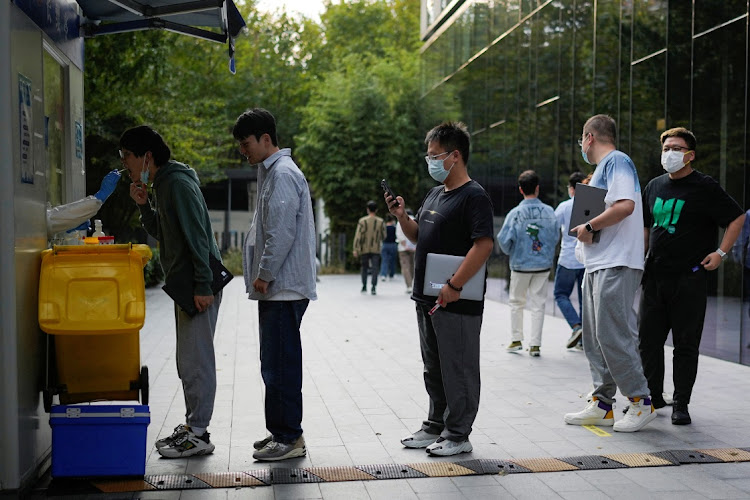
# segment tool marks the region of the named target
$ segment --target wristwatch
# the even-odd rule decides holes
[[[591,233],[595,232],[590,222],[587,222],[585,225],[586,230],[590,233]]]
[[[727,255],[727,253],[722,250],[720,249],[722,248],[717,248],[716,253],[720,256],[722,261],[726,259]]]

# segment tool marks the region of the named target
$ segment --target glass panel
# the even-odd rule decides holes
[[[478,0],[472,5],[471,9],[473,16],[473,26],[471,26],[472,37],[471,42],[471,49],[470,51],[472,56],[488,45],[490,41],[491,9],[490,11],[489,0]]]
[[[696,167],[715,178],[736,200],[742,200],[746,166],[745,103],[746,81],[746,26],[744,22],[737,22],[694,40],[693,107],[693,130],[698,140]],[[741,313],[741,295],[742,267],[739,263],[726,261],[715,273],[710,273],[709,296],[701,348],[702,353],[733,361],[739,361],[740,345],[740,325],[747,329],[747,316]],[[746,341],[743,348],[747,352]]]
[[[637,60],[647,56],[666,47],[667,8],[668,0],[635,0],[633,3],[633,17],[634,21],[633,38],[633,60]]]
[[[737,17],[747,13],[747,4],[746,0],[694,0],[695,16],[694,14],[695,24],[694,33],[698,34]]]
[[[594,88],[593,96],[595,113],[605,113],[615,118],[619,122],[619,96],[622,62],[620,46],[620,0],[599,0],[597,5],[595,61],[595,71],[593,84]],[[629,71],[627,60],[623,68],[626,75]]]
[[[519,0],[495,0],[493,3],[493,33],[490,39],[493,39],[502,34],[518,23],[520,18],[520,9]]]
[[[662,53],[632,67],[632,103],[631,114],[633,118],[631,123],[618,123],[618,130],[629,126],[632,140],[628,147],[621,144],[621,149],[629,155],[637,168],[640,182],[643,187],[652,178],[663,173],[660,161],[661,152],[659,137],[664,128],[665,90],[665,70],[666,54]]]
[[[47,184],[47,200],[53,207],[64,203],[63,197],[65,156],[65,132],[66,118],[64,86],[64,69],[50,54],[45,51],[43,61],[44,89],[44,103],[45,137],[47,168],[46,172]]]

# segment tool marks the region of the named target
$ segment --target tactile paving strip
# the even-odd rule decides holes
[[[624,453],[620,454],[605,454],[601,456],[617,461],[631,467],[639,467],[660,466],[675,465],[671,461],[646,453]]]
[[[670,452],[681,464],[700,463],[719,463],[723,461],[718,458],[695,450],[670,450]]]
[[[475,471],[461,466],[457,464],[448,462],[429,462],[427,463],[422,463],[406,464],[411,468],[421,472],[430,477],[444,477],[457,476],[476,475]]]
[[[606,457],[595,455],[590,456],[585,456],[565,457],[558,459],[565,462],[582,470],[612,469],[617,468],[626,468],[626,465]]]
[[[251,486],[263,486],[267,483],[265,483],[252,476],[241,472],[239,473],[228,472],[226,473],[197,473],[192,475],[214,488],[225,488]]]
[[[570,471],[579,470],[579,468],[560,460],[553,458],[534,458],[530,459],[514,459],[511,461],[534,472],[543,472]]]
[[[389,479],[412,478],[422,478],[427,477],[427,475],[402,464],[382,464],[378,465],[371,465],[357,466],[355,467],[369,474],[377,479]]]
[[[130,480],[105,480],[92,482],[93,486],[105,493],[115,493],[137,491],[143,491],[156,490],[156,488],[142,479],[132,479]]]
[[[176,474],[174,475],[161,475],[145,476],[145,481],[149,483],[159,490],[167,490],[202,489],[212,488],[210,485],[191,475]]]
[[[744,450],[737,448],[732,448],[728,449],[711,449],[695,450],[701,453],[708,454],[716,457],[725,462],[741,462],[750,461],[750,453]]]
[[[375,477],[361,470],[354,467],[309,467],[306,470],[328,482],[334,482],[360,480],[374,480]]]

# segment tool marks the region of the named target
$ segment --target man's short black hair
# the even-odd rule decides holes
[[[370,201],[367,202],[367,210],[371,212],[376,212],[377,209],[377,205],[375,201],[370,200]]]
[[[273,146],[278,146],[276,123],[274,116],[268,111],[262,108],[253,108],[242,113],[237,119],[233,128],[233,135],[236,140],[241,141],[252,135],[259,141],[263,134],[269,134]]]
[[[535,193],[535,191],[539,184],[539,177],[534,170],[526,170],[519,175],[518,179],[518,183],[522,191],[526,195],[530,195]]]
[[[137,157],[141,157],[151,150],[155,166],[159,167],[167,163],[171,157],[171,152],[160,134],[148,125],[143,125],[126,130],[122,135],[119,142],[120,148],[130,151]]]
[[[695,135],[689,130],[683,127],[678,127],[667,130],[661,134],[660,139],[661,143],[664,144],[665,140],[670,137],[678,137],[683,139],[687,145],[689,150],[696,151],[697,141]]]
[[[571,187],[575,189],[577,183],[581,183],[586,177],[582,172],[578,171],[576,171],[571,174],[569,178],[569,184],[568,182],[569,187]]]
[[[444,122],[430,130],[427,134],[425,140],[425,144],[429,146],[431,142],[435,141],[447,152],[451,152],[455,150],[459,151],[465,164],[468,164],[470,149],[470,135],[465,124],[461,122],[455,122],[449,121]]]

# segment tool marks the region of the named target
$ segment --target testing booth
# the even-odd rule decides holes
[[[41,255],[48,246],[46,209],[83,198],[86,194],[84,70],[84,38],[137,30],[164,29],[228,45],[229,65],[233,72],[234,39],[244,27],[244,21],[232,0],[0,0],[0,183],[0,402],[0,440],[0,495],[30,487],[49,468],[51,448],[50,415],[44,409],[42,393],[45,382],[46,337],[39,325],[37,316]]]

